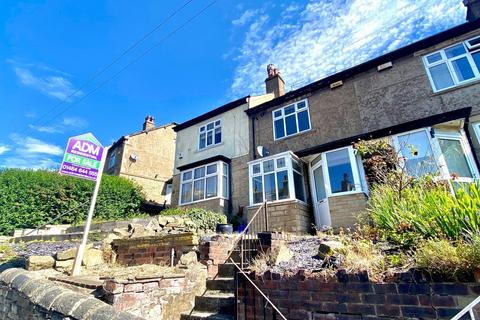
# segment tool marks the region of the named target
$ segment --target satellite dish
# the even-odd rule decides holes
[[[130,156],[130,158],[132,161],[136,161],[137,159],[137,155],[134,153],[133,152]]]
[[[258,153],[260,157],[264,157],[269,156],[270,153],[269,153],[268,149],[264,148],[266,147],[261,146],[257,146],[257,153]]]

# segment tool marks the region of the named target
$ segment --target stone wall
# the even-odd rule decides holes
[[[367,273],[349,274],[342,272],[331,278],[325,278],[301,272],[294,276],[284,278],[279,274],[267,272],[261,276],[252,276],[253,280],[289,320],[380,319],[450,319],[480,294],[480,284],[475,282],[459,283],[436,281],[427,275],[416,271],[398,274],[387,283],[374,283],[369,280]],[[263,308],[259,307],[264,303],[263,298],[253,288],[244,277],[239,277],[239,302],[238,311],[241,319],[256,319],[254,315],[263,316]]]
[[[159,277],[154,275],[143,278],[137,278],[129,280],[119,280],[111,279],[106,281],[104,285],[105,296],[103,298],[117,310],[126,311],[149,320],[179,320],[182,313],[188,313],[194,308],[195,295],[201,295],[206,289],[206,280],[207,273],[206,268],[202,265],[196,263],[190,265],[183,273],[167,275]]]
[[[172,248],[173,250],[173,264],[176,265],[183,253],[191,252],[198,243],[198,237],[192,233],[184,233],[182,234],[170,234],[162,236],[154,236],[114,240],[112,243],[112,248],[116,256],[116,263],[121,265],[132,266],[146,264],[155,264],[159,265],[170,266],[172,262]]]
[[[223,236],[219,235],[202,242],[199,244],[200,260],[203,264],[207,266],[208,278],[214,278],[218,273],[218,269],[220,264],[226,263],[233,248],[235,241],[235,237]]]
[[[230,167],[230,175],[231,199],[232,203],[231,210],[231,215],[242,214],[244,219],[246,219],[246,208],[249,204],[249,175],[248,168],[249,154],[243,156],[232,159]]]
[[[310,207],[303,203],[296,200],[291,200],[289,201],[284,201],[273,203],[268,203],[267,207],[268,209],[268,230],[256,230],[257,232],[266,231],[282,231],[298,233],[309,233],[313,222]],[[248,221],[251,219],[260,206],[258,205],[248,207]],[[264,220],[262,212],[260,213],[259,219]]]
[[[35,277],[32,273],[22,269],[14,269],[6,270],[0,274],[0,318],[7,320],[23,320],[64,319],[81,320],[85,319],[105,320],[110,319],[125,320],[144,319],[132,315],[129,313],[118,311],[111,306],[89,295],[75,292],[56,284],[53,282]]]
[[[355,193],[346,195],[334,196],[328,198],[328,203],[330,211],[332,226],[336,227],[350,227],[354,226],[358,222],[357,218],[358,214],[362,212],[366,208],[367,200],[365,193]]]

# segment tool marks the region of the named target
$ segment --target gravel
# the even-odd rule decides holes
[[[58,252],[64,251],[78,246],[80,242],[71,242],[66,241],[62,242],[36,242],[17,244],[12,244],[12,247],[15,253],[19,256],[28,258],[33,255],[45,255],[54,256]],[[94,243],[94,247],[98,247],[98,243]]]
[[[320,259],[317,254],[319,246],[322,241],[323,240],[316,237],[305,237],[296,239],[287,243],[288,248],[293,252],[293,257],[287,262],[281,262],[279,265],[271,267],[271,271],[280,273],[289,272],[295,272],[299,270],[317,270],[322,269],[324,264],[324,260]]]

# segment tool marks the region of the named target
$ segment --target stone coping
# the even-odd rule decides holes
[[[148,236],[135,238],[121,239],[117,239],[113,240],[112,245],[120,247],[121,246],[130,246],[150,244],[154,245],[159,244],[165,243],[174,244],[185,244],[185,242],[190,243],[194,242],[196,235],[191,232],[184,232],[186,233],[172,234],[168,234],[156,236]]]
[[[82,320],[86,319],[107,320],[117,319],[118,320],[142,320],[143,318],[138,317],[126,312],[121,312],[117,311],[110,305],[87,294],[78,293],[64,287],[58,285],[51,281],[41,278],[26,270],[17,268],[12,268],[4,271],[0,274],[0,286],[5,286],[11,291],[16,291],[30,301],[34,308],[37,308],[65,316],[71,319]]]
[[[164,280],[173,279],[185,278],[185,274],[177,273],[178,274],[174,274],[158,275],[160,274],[152,275],[147,275],[135,277],[134,279],[120,279],[107,277],[103,278],[101,278],[102,280],[107,281],[113,282],[121,284],[140,283],[145,283]]]

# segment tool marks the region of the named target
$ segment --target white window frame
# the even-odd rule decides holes
[[[229,182],[229,176],[228,172],[229,168],[229,165],[223,161],[214,161],[216,162],[209,163],[185,170],[180,172],[180,184],[179,201],[178,199],[179,206],[211,200],[216,199],[220,199],[229,200],[229,190],[228,186]],[[206,182],[207,178],[217,176],[217,196],[208,198],[206,198],[206,190],[207,186]],[[204,187],[204,197],[205,198],[193,201],[194,189],[194,182],[199,180],[205,180]],[[192,183],[192,192],[191,201],[187,202],[182,202],[183,187],[185,183]],[[205,171],[205,175],[200,178],[194,178],[194,174],[195,170],[203,167]],[[215,173],[207,174],[207,167],[214,164],[218,165],[217,166],[217,170]],[[191,172],[192,178],[184,181],[184,173],[188,173],[186,172]],[[227,180],[226,181],[226,185],[224,185],[223,176],[226,176]],[[224,197],[224,188],[226,189],[226,193],[227,197]]]
[[[221,119],[215,119],[217,120],[210,121],[206,123],[198,128],[198,150],[204,150],[211,147],[221,144],[223,139],[222,128],[222,123]],[[219,142],[215,143],[215,131],[218,127],[219,128],[221,137]],[[212,142],[211,144],[207,144],[207,140],[208,132],[212,132]],[[205,133],[205,147],[201,148],[201,135]],[[213,124],[213,128],[211,129],[207,129],[208,125],[211,125],[209,124]],[[216,124],[218,121],[218,125]]]
[[[296,160],[301,167],[305,162],[289,151],[281,153],[271,156],[262,158],[249,162],[249,202],[251,206],[258,205],[266,201],[265,194],[265,182],[263,168],[263,162],[273,160],[274,164],[274,170],[265,174],[269,174],[273,173],[275,178],[275,186],[276,200],[267,202],[275,203],[294,200],[306,204],[308,197],[305,186],[305,169],[303,172],[299,172],[293,168],[292,159]],[[278,200],[278,189],[277,172],[281,171],[287,171],[289,197],[284,199]],[[262,202],[254,203],[253,190],[253,185],[252,181],[254,177],[262,177]],[[296,198],[294,175],[294,171],[298,173],[302,176],[302,185],[305,201]],[[277,159],[285,158],[285,167],[277,168]],[[260,165],[260,173],[253,173],[253,167],[258,164]]]
[[[434,132],[434,137],[431,136],[432,127],[426,127],[428,128],[423,128],[400,133],[390,137],[392,141],[395,149],[398,154],[401,155],[400,145],[398,141],[398,136],[406,135],[418,132],[425,131],[429,141],[435,163],[439,171],[439,175],[436,179],[445,180],[452,180],[450,172],[448,171],[448,167],[439,144],[438,139],[450,139],[460,141],[462,149],[466,158],[470,170],[472,174],[473,178],[463,177],[459,177],[454,181],[459,182],[472,182],[480,176],[474,160],[472,152],[464,131],[461,128],[458,132],[441,130],[442,129],[433,128]]]
[[[309,108],[308,99],[303,99],[305,100],[298,101],[292,104],[290,104],[281,108],[276,109],[272,111],[272,118],[273,134],[274,140],[279,140],[291,137],[300,134],[310,131],[312,129]],[[295,106],[295,112],[291,114],[287,115],[288,116],[295,115],[296,124],[297,132],[293,134],[287,135],[286,124],[285,120],[286,116],[284,110],[284,109],[293,106],[291,105]],[[306,110],[307,111],[309,126],[308,130],[299,131],[298,114]],[[282,119],[284,132],[286,134],[282,137],[277,138],[275,128],[275,121]],[[305,103],[305,107],[301,109],[298,109],[298,104],[303,102]],[[281,115],[276,117],[275,118],[275,113],[281,110]]]
[[[110,169],[114,167],[116,163],[116,151],[115,151],[110,155],[108,165],[108,169]]]
[[[480,78],[480,72],[479,67],[477,67],[473,59],[472,54],[476,53],[480,51],[480,46],[475,49],[471,49],[467,42],[476,38],[472,38],[467,40],[428,54],[422,57],[423,62],[432,87],[434,92],[439,92],[453,88],[463,84],[479,80]],[[447,65],[448,70],[453,80],[453,85],[445,88],[439,89],[436,88],[430,71],[430,67],[431,68],[444,63]],[[457,78],[457,75],[451,62],[462,58],[466,57],[474,74],[473,78],[467,80],[461,81]],[[445,51],[460,44],[462,44],[465,49],[465,54],[460,55],[453,58],[447,58]],[[427,58],[438,53],[440,54],[442,59],[433,63],[429,63]]]

